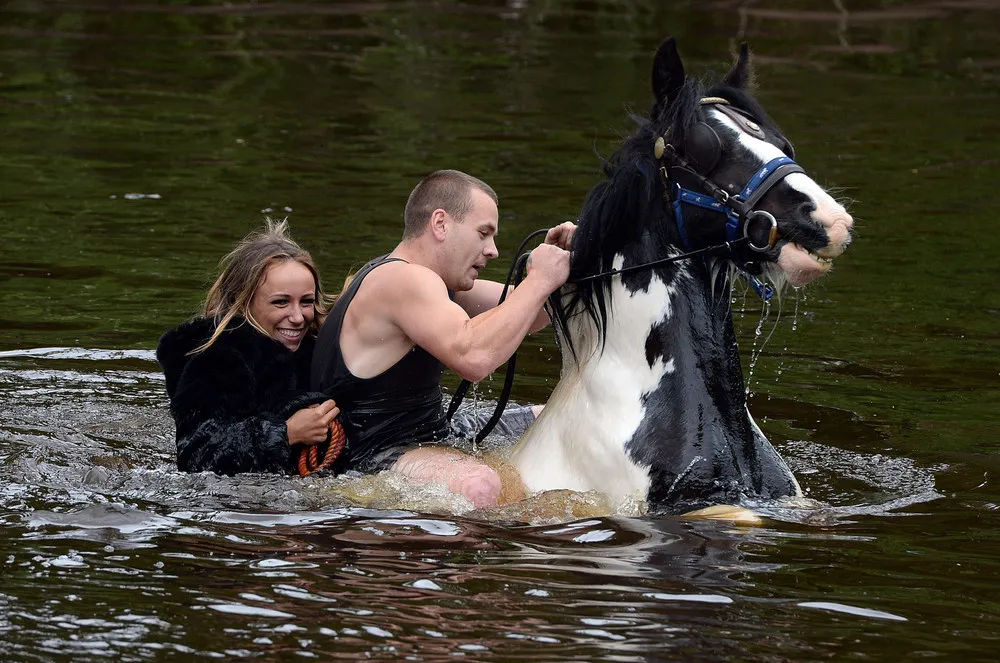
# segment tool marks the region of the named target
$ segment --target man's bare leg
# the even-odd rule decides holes
[[[502,489],[501,478],[495,470],[479,459],[454,449],[430,446],[412,449],[401,456],[391,469],[417,481],[439,483],[445,485],[450,491],[464,495],[477,508],[496,506]]]

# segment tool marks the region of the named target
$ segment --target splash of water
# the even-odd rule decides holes
[[[803,288],[793,288],[796,294],[792,325],[792,332],[797,330],[799,307],[800,301],[805,302],[805,294]]]

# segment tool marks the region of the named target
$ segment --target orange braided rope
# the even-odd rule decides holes
[[[330,423],[331,439],[322,460],[319,456],[319,445],[309,445],[301,448],[298,459],[298,467],[299,475],[305,477],[319,471],[330,468],[335,462],[341,453],[346,443],[346,437],[343,427],[337,418]]]

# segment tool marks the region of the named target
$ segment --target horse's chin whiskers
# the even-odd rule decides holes
[[[845,187],[824,187],[824,189],[831,198],[846,209],[858,201],[855,199],[846,194],[847,188]]]
[[[788,279],[782,270],[775,263],[767,263],[764,268],[763,275],[772,287],[776,297],[780,306],[784,292],[788,285]]]

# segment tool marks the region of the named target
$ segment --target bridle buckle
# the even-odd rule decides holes
[[[768,212],[761,210],[755,210],[747,214],[744,226],[743,235],[746,240],[748,247],[752,250],[759,253],[765,252],[773,248],[780,236],[778,231],[777,222],[774,216]],[[763,246],[755,244],[751,236],[751,226],[756,220],[760,220],[765,223],[768,230],[767,238],[767,243]]]

